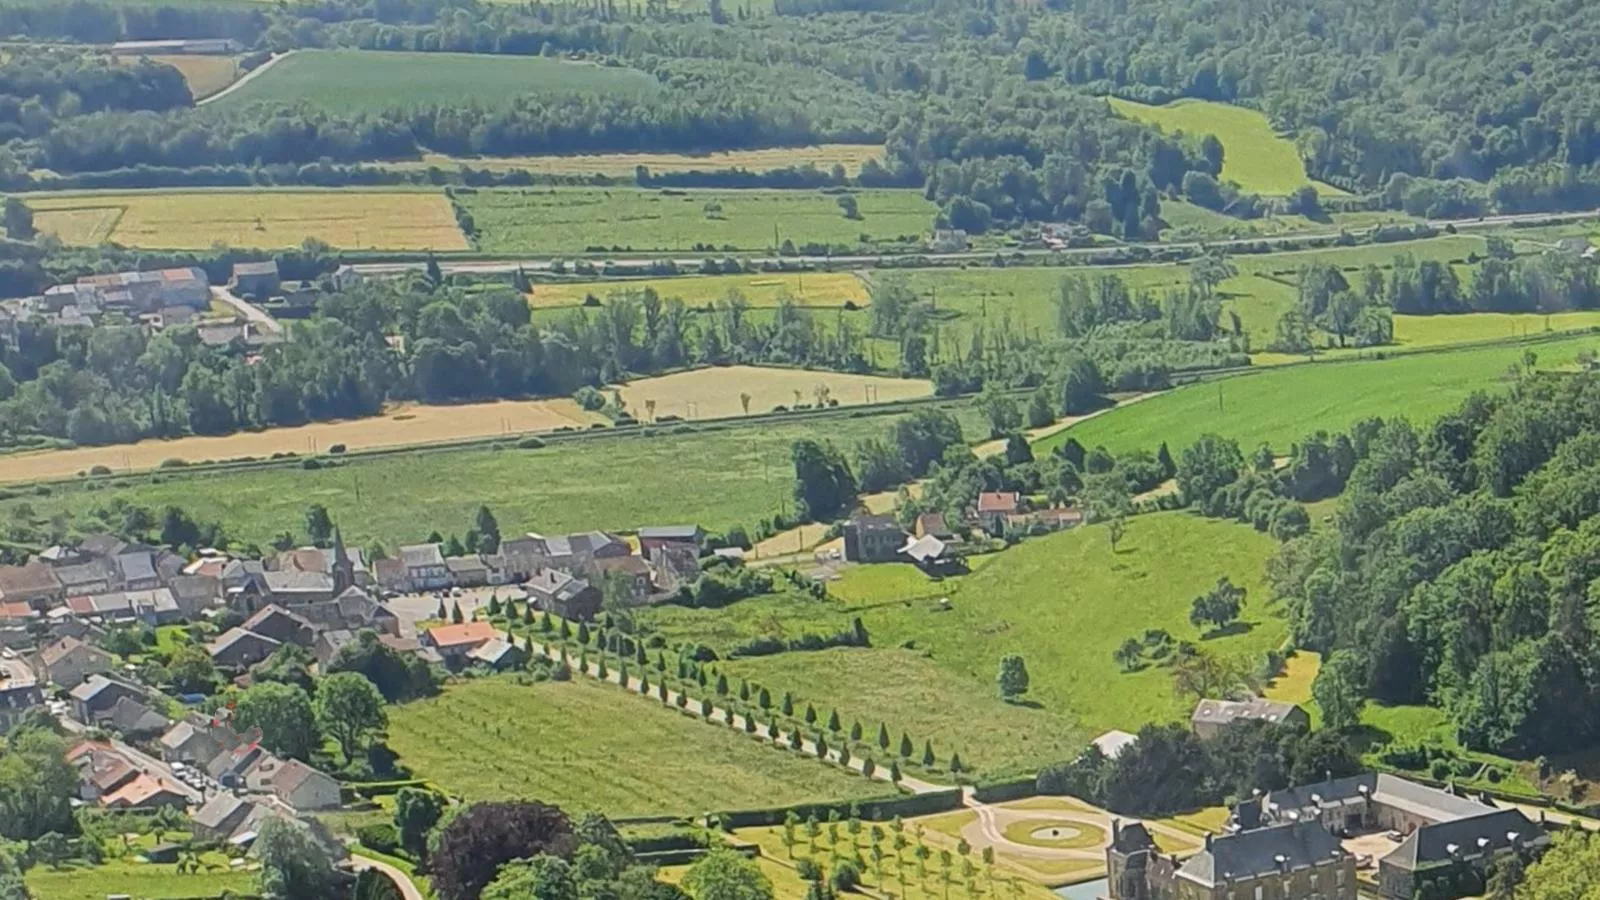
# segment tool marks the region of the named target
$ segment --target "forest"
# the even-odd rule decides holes
[[[1275,591],[1287,603],[1297,643],[1329,654],[1324,665],[1357,692],[1388,703],[1428,703],[1446,710],[1463,743],[1472,748],[1528,758],[1586,747],[1600,737],[1600,665],[1594,638],[1593,585],[1600,570],[1600,500],[1594,464],[1600,447],[1600,377],[1593,375],[1533,375],[1531,354],[1502,394],[1473,396],[1455,412],[1426,427],[1400,420],[1364,422],[1337,441],[1352,462],[1332,528],[1316,530],[1287,544],[1268,569]]]
[[[263,103],[230,110],[192,108],[166,79],[130,75],[142,88],[109,90],[96,62],[63,63],[60,52],[21,53],[8,61],[0,92],[1,181],[20,186],[34,168],[81,174],[150,166],[166,170],[355,162],[414,157],[423,150],[470,154],[743,148],[834,141],[885,142],[885,163],[862,172],[862,184],[919,185],[941,205],[940,222],[977,232],[1027,221],[1077,221],[1122,237],[1154,237],[1162,199],[1210,182],[1221,168],[1217,150],[1193,136],[1168,136],[1114,115],[1099,94],[1158,102],[1188,96],[1257,106],[1296,140],[1310,174],[1358,194],[1327,202],[1449,216],[1600,204],[1600,132],[1582,74],[1597,45],[1588,16],[1571,17],[1556,0],[1490,5],[1453,0],[1393,4],[1255,0],[1222,8],[1204,0],[1088,0],[1034,6],[925,0],[881,4],[785,3],[775,17],[717,3],[706,13],[671,12],[660,5],[479,5],[469,0],[397,0],[377,7],[346,0],[252,8],[190,4],[128,7],[84,0],[70,10],[28,0],[0,2],[0,30],[36,38],[99,41],[179,36],[234,37],[257,51],[318,47],[561,55],[618,63],[650,73],[666,88],[652,99],[523,97],[509,108],[459,106],[334,115],[314,108]],[[1207,190],[1243,216],[1288,202]]]

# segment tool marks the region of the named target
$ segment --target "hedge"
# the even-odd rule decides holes
[[[370,800],[377,797],[395,795],[403,788],[416,788],[428,790],[443,794],[443,792],[430,782],[420,779],[351,783],[341,785],[341,794],[347,803],[354,798]]]
[[[831,812],[837,812],[841,818],[854,814],[867,821],[885,821],[897,816],[915,817],[953,810],[962,806],[962,790],[957,788],[921,794],[901,795],[850,802],[813,803],[768,809],[728,811],[714,814],[725,828],[761,827],[781,824],[791,811],[801,819],[815,817],[819,820],[826,820]]]
[[[981,803],[1000,803],[1039,795],[1036,776],[1028,776],[1010,780],[976,784],[973,788],[973,798]]]
[[[697,861],[709,852],[704,846],[691,848],[673,849],[641,853],[635,852],[635,858],[640,864],[657,867],[690,864]]]

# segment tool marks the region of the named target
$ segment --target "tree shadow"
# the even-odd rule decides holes
[[[1040,710],[1044,709],[1044,705],[1040,702],[1036,700],[1025,698],[1018,698],[1005,701],[1010,705],[1036,710]]]
[[[1221,628],[1214,629],[1201,635],[1201,640],[1211,640],[1251,633],[1257,625],[1253,622],[1235,621]]]
[[[1359,754],[1364,754],[1390,743],[1395,738],[1392,733],[1384,729],[1368,724],[1361,724],[1353,727],[1347,731],[1353,751]]]

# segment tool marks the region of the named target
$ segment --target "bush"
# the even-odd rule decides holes
[[[389,823],[377,823],[360,827],[356,835],[361,844],[377,852],[392,856],[398,848],[398,837],[395,827]]]
[[[796,861],[795,867],[797,873],[804,881],[815,882],[820,881],[822,874],[820,866],[813,860],[809,858],[801,858]]]
[[[539,449],[545,447],[547,443],[538,437],[528,437],[520,440],[516,446],[520,449]]]
[[[89,476],[106,476],[112,473],[109,467],[102,465],[95,465],[89,469]]]
[[[852,891],[859,886],[861,878],[860,870],[854,862],[848,859],[839,861],[835,866],[831,878],[832,887],[838,894]]]
[[[573,393],[573,398],[585,411],[599,411],[606,406],[607,400],[603,393],[591,386],[583,386]]]
[[[339,455],[347,452],[347,448],[345,444],[341,443],[335,443],[329,447],[327,452],[331,455]]]
[[[168,458],[163,460],[159,463],[158,468],[164,469],[185,467],[189,464],[182,458]]]
[[[301,461],[301,468],[304,470],[318,470],[324,466],[319,460],[312,458],[308,458]]]

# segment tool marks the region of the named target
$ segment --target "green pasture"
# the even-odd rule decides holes
[[[64,513],[88,529],[94,511],[109,511],[118,498],[156,510],[176,504],[200,521],[220,521],[234,540],[266,546],[285,529],[301,534],[307,505],[321,502],[352,543],[379,541],[387,548],[418,541],[430,531],[465,534],[480,503],[492,507],[506,535],[531,530],[552,534],[591,529],[629,529],[666,522],[697,522],[714,531],[755,522],[785,510],[793,514],[791,445],[802,436],[832,440],[847,451],[857,440],[884,435],[900,413],[862,414],[788,423],[730,424],[710,430],[674,433],[681,425],[529,449],[483,447],[351,457],[338,466],[312,470],[278,467],[213,472],[164,471],[101,483],[62,485],[0,504],[4,515],[46,518]],[[952,405],[974,439],[986,436],[970,403]]]
[[[1198,138],[1207,134],[1215,135],[1223,145],[1224,155],[1221,179],[1238,183],[1244,190],[1269,195],[1287,195],[1303,185],[1312,184],[1320,194],[1333,196],[1345,193],[1332,186],[1311,181],[1306,174],[1301,156],[1293,141],[1276,133],[1265,114],[1252,109],[1209,101],[1187,99],[1160,106],[1152,106],[1110,96],[1108,100],[1115,112],[1124,117],[1149,124],[1168,132],[1181,132]]]
[[[516,798],[538,799],[572,810],[596,810],[616,817],[673,813],[692,815],[710,810],[772,807],[808,801],[883,796],[889,786],[759,741],[739,731],[708,723],[616,686],[580,676],[571,681],[521,684],[510,678],[477,679],[450,686],[439,696],[398,707],[390,711],[389,744],[415,773],[470,801]]]
[[[1199,518],[1186,513],[1162,513],[1133,519],[1114,554],[1104,527],[1093,526],[1027,541],[981,561],[970,575],[934,582],[910,566],[891,564],[848,567],[828,588],[831,600],[792,606],[761,602],[744,612],[740,603],[712,614],[655,609],[641,616],[640,625],[659,628],[669,642],[700,639],[719,649],[760,634],[791,636],[833,629],[858,615],[871,636],[872,648],[789,653],[728,661],[718,668],[769,688],[775,699],[790,691],[799,709],[811,703],[823,717],[836,708],[843,722],[861,722],[870,740],[884,722],[897,748],[901,733],[910,735],[920,756],[923,741],[931,740],[942,766],[951,751],[985,773],[1022,771],[1070,756],[1084,740],[1111,727],[1135,730],[1145,722],[1181,720],[1190,702],[1173,694],[1166,669],[1157,666],[1126,674],[1111,659],[1121,642],[1156,627],[1225,656],[1255,660],[1284,639],[1287,625],[1267,600],[1261,576],[1275,542],[1245,526]],[[1250,592],[1243,624],[1228,635],[1204,639],[1188,621],[1189,603],[1225,574]],[[1023,704],[1007,704],[998,697],[995,681],[999,660],[1009,652],[1024,655],[1033,685]]]
[[[291,54],[214,104],[218,108],[233,108],[257,102],[302,103],[339,112],[378,112],[392,108],[438,104],[455,105],[506,106],[519,96],[537,95],[549,98],[576,96],[650,96],[660,89],[653,77],[638,70],[532,56],[430,52],[402,52],[343,50],[302,50]]]
[[[1541,342],[1400,355],[1382,359],[1323,362],[1261,371],[1186,386],[1083,422],[1036,443],[1035,454],[1051,450],[1071,436],[1087,447],[1103,445],[1115,452],[1152,448],[1166,441],[1175,453],[1207,432],[1235,439],[1246,451],[1266,442],[1282,453],[1295,441],[1318,430],[1337,432],[1364,418],[1401,416],[1423,424],[1453,409],[1473,392],[1501,388],[1508,369],[1530,351],[1537,354],[1539,368],[1555,368],[1570,364],[1581,349],[1600,349],[1600,338],[1588,336]]]
[[[592,248],[617,248],[634,251],[693,251],[697,246],[744,251],[770,251],[790,240],[796,247],[811,242],[851,246],[905,240],[918,244],[931,227],[937,209],[916,190],[875,189],[854,191],[859,218],[846,218],[836,194],[801,190],[648,190],[632,188],[531,188],[457,192],[457,202],[472,216],[478,232],[479,249],[488,253],[580,253]]]
[[[30,868],[23,879],[32,900],[105,900],[107,896],[125,895],[147,900],[183,900],[200,897],[214,897],[228,894],[246,896],[257,892],[257,877],[255,873],[229,870],[227,856],[209,851],[201,856],[202,864],[212,868],[191,874],[179,874],[176,864],[143,863],[131,858],[109,860],[98,866],[84,867],[71,866],[55,869],[43,864]]]

